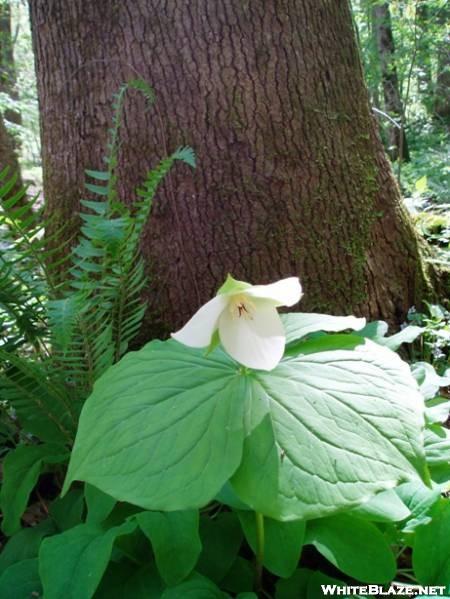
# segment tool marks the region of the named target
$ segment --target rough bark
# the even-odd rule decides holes
[[[426,284],[417,239],[406,214],[371,114],[347,2],[320,0],[288,0],[268,2],[189,0],[136,0],[132,2],[81,0],[31,0],[30,4],[40,100],[45,194],[49,210],[59,222],[78,222],[74,217],[83,193],[83,168],[102,168],[102,152],[111,115],[111,95],[123,81],[140,76],[150,82],[158,94],[155,110],[145,112],[139,97],[128,102],[123,125],[120,170],[123,201],[132,202],[134,189],[157,158],[183,144],[193,145],[199,158],[196,171],[180,166],[159,193],[142,247],[152,275],[152,290],[149,294],[153,331],[156,321],[173,330],[213,295],[227,274],[256,283],[266,283],[284,276],[300,275],[305,293],[299,309],[343,313],[353,312],[400,322],[409,307],[423,295]]]
[[[407,141],[403,125],[404,121],[404,111],[400,91],[395,59],[395,48],[392,30],[389,5],[387,2],[381,4],[375,3],[373,7],[373,20],[376,42],[381,68],[385,112],[400,125],[400,128],[390,124],[387,125],[389,147],[388,150],[393,160],[400,159],[406,161],[410,160]]]

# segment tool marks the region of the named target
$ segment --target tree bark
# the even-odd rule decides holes
[[[363,314],[400,322],[410,306],[421,299],[428,285],[420,255],[418,241],[404,208],[370,110],[348,4],[323,0],[279,0],[272,2],[185,0],[137,0],[130,2],[83,0],[31,0],[30,4],[40,101],[45,195],[49,212],[59,222],[78,224],[75,216],[83,190],[83,168],[102,168],[102,153],[111,116],[111,97],[122,82],[139,76],[151,83],[157,94],[156,108],[146,112],[140,98],[129,100],[124,116],[120,165],[121,195],[125,202],[133,202],[135,189],[156,159],[181,145],[191,144],[199,157],[196,171],[180,165],[160,191],[142,245],[151,273],[150,311],[152,331],[173,330],[213,295],[227,274],[256,283],[267,283],[284,276],[299,275],[305,291],[300,310]]]
[[[372,10],[373,14],[374,31],[376,39],[376,43],[381,67],[384,101],[385,110],[389,116],[398,122],[399,128],[389,123],[387,127],[389,147],[388,150],[390,155],[393,160],[399,159],[405,161],[410,161],[408,146],[404,128],[404,109],[401,97],[395,60],[395,48],[390,15],[389,4],[386,2],[381,4],[375,3]]]

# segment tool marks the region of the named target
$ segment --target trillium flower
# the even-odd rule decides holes
[[[271,370],[277,365],[283,356],[285,345],[285,331],[277,310],[281,306],[292,306],[300,300],[302,293],[298,277],[290,277],[268,285],[252,285],[234,279],[229,275],[225,283],[219,290],[217,296],[201,307],[182,329],[171,335],[174,339],[188,346],[198,348],[210,346],[217,331],[223,347],[231,357],[245,366],[256,369]]]

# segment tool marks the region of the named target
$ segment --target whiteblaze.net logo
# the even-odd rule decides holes
[[[382,597],[387,596],[407,596],[411,597],[420,596],[445,596],[446,586],[430,586],[408,585],[392,585],[388,587],[384,587],[379,585],[353,586],[349,586],[330,584],[322,584],[321,589],[324,596],[349,596],[353,595]]]

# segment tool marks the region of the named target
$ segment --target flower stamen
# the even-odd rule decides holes
[[[254,304],[246,297],[242,295],[239,295],[232,299],[230,303],[230,311],[233,317],[242,318],[253,320],[252,312],[255,308]]]

